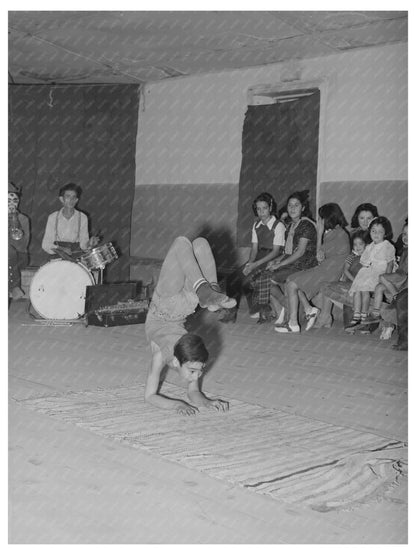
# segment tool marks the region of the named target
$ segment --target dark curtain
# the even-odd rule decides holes
[[[309,189],[311,209],[314,215],[316,196],[316,185],[318,150],[320,92],[316,89],[313,94],[291,101],[267,105],[249,106],[245,116],[242,139],[242,162],[240,175],[237,232],[238,246],[248,246],[251,242],[251,230],[254,216],[251,206],[255,197],[262,192],[268,192],[273,195],[279,208],[285,204],[288,195],[294,191]]]
[[[125,85],[103,86],[73,86],[9,86],[9,179],[22,188],[21,211],[30,217],[32,226],[32,237],[29,249],[31,265],[38,266],[47,261],[48,256],[40,247],[48,215],[52,212],[61,208],[58,198],[59,188],[70,181],[82,186],[83,192],[77,207],[89,216],[91,233],[101,232],[104,242],[112,241],[122,256],[106,267],[106,282],[129,280],[129,259],[131,216],[135,182],[135,151],[138,116],[139,90],[137,86]]]

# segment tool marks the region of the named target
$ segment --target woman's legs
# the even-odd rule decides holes
[[[385,276],[387,275],[385,274],[379,276],[379,284],[380,285],[384,286],[384,289],[383,294],[385,290],[386,291],[390,293],[393,297],[397,295],[398,291],[395,285],[388,280]],[[381,307],[381,303],[380,301],[380,305]],[[377,285],[376,290],[378,286],[378,285]]]
[[[325,320],[329,320],[329,319],[332,315],[333,301],[328,297],[324,295],[322,295],[322,307],[321,312],[319,316],[319,319]]]
[[[376,312],[380,313],[380,310],[383,299],[384,294],[386,290],[386,286],[381,283],[377,284],[377,285],[375,289],[374,296],[374,304],[373,311]]]
[[[285,298],[280,288],[277,284],[272,283],[270,290],[270,301],[274,312],[278,317],[281,312],[285,307],[284,302],[285,302]],[[284,322],[279,322],[282,323]]]
[[[322,301],[321,306],[321,311],[318,316],[316,322],[315,327],[319,328],[325,326],[330,327],[332,324],[332,315],[333,301],[322,293],[320,293]]]
[[[285,292],[288,300],[289,312],[289,319],[287,325],[276,325],[274,329],[279,333],[300,333],[300,328],[298,322],[298,307],[299,305],[298,288],[296,283],[292,281],[286,281]]]
[[[313,327],[320,312],[320,310],[312,305],[309,301],[305,294],[303,290],[298,289],[298,297],[304,309],[306,320],[306,325],[305,330],[308,331]]]
[[[298,296],[301,303],[304,309],[306,314],[309,313],[312,309],[313,308],[305,294],[302,290],[298,289]]]
[[[286,293],[288,298],[289,310],[289,325],[298,326],[298,309],[299,305],[298,288],[296,283],[292,281],[288,281],[286,284]]]

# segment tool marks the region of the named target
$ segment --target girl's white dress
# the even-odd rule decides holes
[[[366,247],[360,259],[360,262],[363,266],[357,274],[351,286],[349,293],[351,295],[357,291],[374,291],[377,284],[378,284],[380,275],[386,272],[387,264],[395,259],[395,248],[389,241],[385,240],[380,243],[376,244],[373,242]]]

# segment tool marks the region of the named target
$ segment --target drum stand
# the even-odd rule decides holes
[[[96,285],[103,285],[104,277],[103,279],[104,273],[104,268],[98,268],[94,270],[92,270],[92,271]]]

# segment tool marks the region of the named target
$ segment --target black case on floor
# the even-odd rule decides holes
[[[126,283],[108,284],[87,286],[85,310],[86,314],[87,325],[92,325],[106,327],[144,323],[147,315],[149,301],[147,299],[147,289],[142,287],[140,282],[128,282]]]

